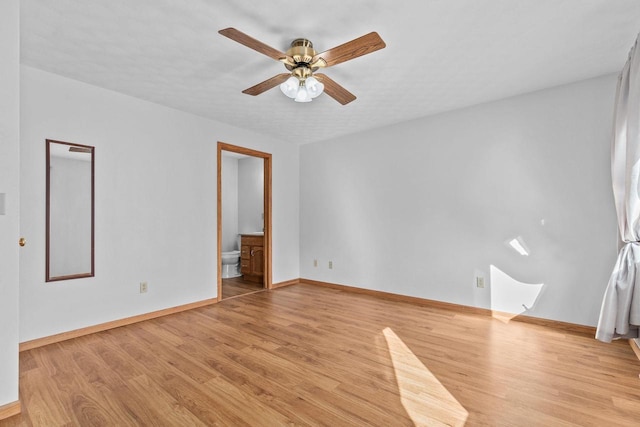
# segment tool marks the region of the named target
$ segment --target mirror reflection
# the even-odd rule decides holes
[[[53,140],[46,140],[47,163],[46,244],[46,281],[62,280],[94,276],[94,147]]]

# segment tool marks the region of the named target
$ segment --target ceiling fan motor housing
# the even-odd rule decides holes
[[[292,75],[296,77],[300,80],[302,81],[306,79],[308,77],[312,75],[312,70],[308,66],[308,65],[303,63],[292,69]]]
[[[292,41],[290,47],[287,51],[286,54],[294,59],[297,64],[309,64],[317,53],[313,48],[312,42],[307,39],[299,38]]]

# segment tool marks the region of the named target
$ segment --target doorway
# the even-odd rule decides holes
[[[225,143],[218,142],[217,151],[217,301],[224,299],[272,288],[272,264],[271,260],[272,232],[271,210],[272,204],[272,182],[271,175],[272,169],[271,154]],[[262,160],[262,208],[261,219],[262,231],[252,228],[260,228],[254,221],[252,226],[239,226],[234,236],[225,236],[223,227],[225,210],[229,216],[229,210],[224,208],[223,163],[230,155],[236,158],[254,162],[257,158]],[[230,277],[228,273],[230,265],[225,265],[225,275],[229,278],[223,278],[223,252],[228,253],[235,247],[240,251],[239,277]]]

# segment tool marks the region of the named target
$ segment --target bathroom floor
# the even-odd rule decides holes
[[[222,299],[252,293],[263,290],[264,288],[262,283],[251,282],[249,281],[243,280],[242,276],[234,278],[222,279]]]

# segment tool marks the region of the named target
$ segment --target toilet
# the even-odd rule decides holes
[[[223,279],[228,278],[238,277],[242,275],[240,271],[240,250],[234,250],[226,252],[222,252],[221,258],[222,260],[222,267],[221,276]]]
[[[221,278],[230,278],[242,276],[239,269],[240,263],[240,250],[234,250],[227,252],[222,252],[222,267]]]

